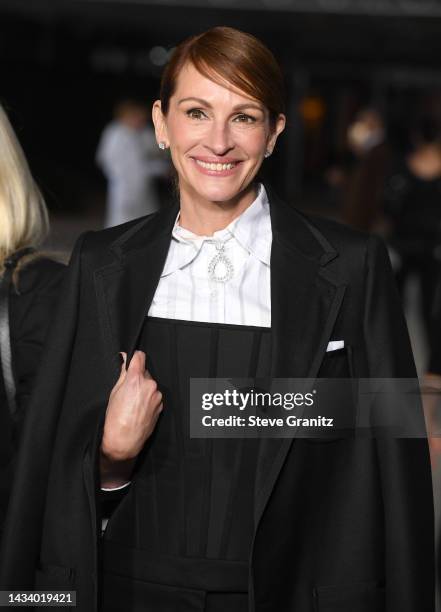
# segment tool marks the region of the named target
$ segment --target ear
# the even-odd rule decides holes
[[[272,130],[269,136],[267,143],[267,150],[271,152],[274,150],[278,136],[282,133],[285,128],[286,124],[286,116],[283,114],[279,114],[276,121],[275,125]]]
[[[161,142],[165,142],[168,147],[168,140],[166,122],[165,118],[162,112],[161,104],[161,100],[156,100],[153,105],[152,110],[152,118],[155,130],[156,139],[158,144]]]

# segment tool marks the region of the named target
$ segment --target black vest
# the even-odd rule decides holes
[[[158,612],[173,610],[199,611],[211,609],[205,602],[207,593],[247,593],[249,558],[254,530],[254,490],[259,441],[254,439],[190,439],[189,427],[190,403],[190,378],[245,378],[268,377],[270,372],[271,344],[270,329],[250,326],[197,322],[147,317],[137,348],[146,352],[146,365],[164,395],[164,408],[153,434],[147,443],[139,460],[130,489],[110,519],[104,536],[103,551],[106,611],[111,609],[110,600],[125,592],[126,601],[128,596]],[[223,603],[232,611],[246,609],[246,598],[243,594],[239,605],[226,599]]]

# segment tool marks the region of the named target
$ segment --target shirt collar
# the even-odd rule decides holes
[[[232,223],[233,226],[231,230],[234,236],[240,243],[244,247],[255,257],[268,266],[270,265],[272,234],[269,202],[267,194],[263,184],[260,184],[258,194],[253,203],[238,217]]]
[[[234,237],[248,252],[268,266],[270,265],[270,258],[272,238],[271,223],[268,197],[263,184],[259,184],[257,197],[247,208],[226,227],[213,233],[213,236],[204,236],[198,235],[179,225],[180,211],[178,212],[172,232],[172,240],[169,254],[161,276],[164,276],[188,264],[195,258],[202,246],[203,242],[216,240],[225,241]]]

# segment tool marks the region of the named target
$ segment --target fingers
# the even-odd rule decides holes
[[[123,352],[119,352],[123,361],[119,378],[112,390],[113,395],[123,386],[129,385],[130,387],[135,386],[135,388],[144,380],[146,384],[144,388],[147,395],[151,396],[159,394],[159,400],[153,404],[159,404],[163,397],[157,389],[157,384],[150,373],[145,367],[146,359],[146,354],[142,351],[136,350],[127,368],[127,353]]]
[[[122,458],[133,458],[138,454],[153,431],[164,407],[162,393],[158,388],[156,382],[145,368],[146,355],[141,351],[136,351],[126,371],[127,353],[120,353],[123,361],[119,380],[111,392],[106,412],[102,447],[106,439],[106,454],[111,457]]]
[[[129,365],[128,370],[129,371],[136,374],[143,375],[147,379],[153,380],[152,376],[146,367],[146,354],[142,351],[137,350],[134,353]]]
[[[158,390],[152,397],[151,401],[154,402],[152,406],[151,418],[156,426],[156,424],[164,407],[162,399],[162,395]]]
[[[131,372],[139,374],[144,374],[145,368],[145,364],[146,356],[143,351],[136,350],[133,355],[128,368],[128,372]]]
[[[130,384],[139,385],[142,379],[145,384],[145,392],[149,395],[153,395],[157,390],[157,384],[150,373],[146,368],[146,354],[142,351],[137,350],[134,353],[127,370],[127,377],[125,380]]]
[[[157,389],[152,395],[151,401],[152,401],[154,406],[156,410],[159,410],[159,407],[162,406],[162,401],[163,397],[161,392]]]

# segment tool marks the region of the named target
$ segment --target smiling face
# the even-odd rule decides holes
[[[194,201],[237,204],[250,197],[250,186],[260,167],[266,151],[272,151],[279,133],[284,129],[285,116],[280,114],[274,126],[270,124],[269,113],[262,103],[227,85],[223,86],[205,77],[192,64],[187,63],[180,72],[174,93],[171,98],[167,115],[162,114],[160,100],[156,101],[153,108],[153,117],[158,142],[165,142],[170,148],[173,163],[178,174],[181,202],[190,198]]]

